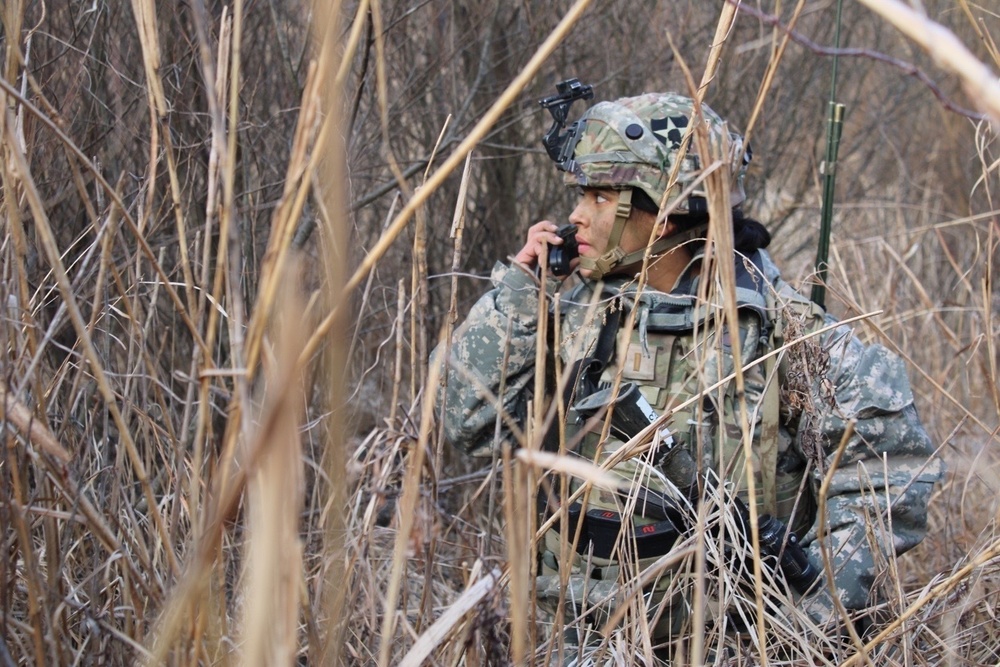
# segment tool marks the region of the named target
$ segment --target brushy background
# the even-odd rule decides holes
[[[522,591],[499,584],[490,573],[523,567],[531,550],[511,488],[520,478],[459,457],[443,445],[431,414],[429,353],[443,331],[487,288],[490,266],[516,250],[529,223],[567,215],[570,200],[538,142],[550,121],[535,102],[570,75],[594,84],[599,99],[685,86],[680,57],[700,77],[726,3],[597,1],[555,33],[560,20],[587,2],[402,0],[310,3],[306,0],[70,2],[7,0],[2,5],[0,318],[0,665],[235,664],[499,664],[530,659],[523,632],[546,633]],[[919,409],[950,470],[932,503],[930,538],[898,565],[881,660],[888,664],[996,664],[1000,659],[1000,542],[997,537],[998,293],[997,142],[982,112],[997,115],[999,8],[966,0],[925,0],[904,38],[890,0],[845,0],[837,98],[848,107],[839,171],[829,303],[839,316],[878,312],[858,325],[864,336],[894,346],[909,362]],[[739,10],[705,100],[750,135],[755,154],[748,181],[751,213],[767,223],[775,238],[771,251],[794,281],[808,281],[817,238],[825,112],[830,88],[835,2],[758,2]],[[863,658],[855,644],[825,654],[807,641],[773,647],[750,663],[830,664]],[[971,87],[975,62],[955,63],[952,35],[993,75]],[[626,662],[639,651],[626,643],[617,647]]]

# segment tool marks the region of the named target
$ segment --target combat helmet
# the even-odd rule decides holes
[[[679,93],[646,93],[648,94],[599,103],[592,107],[561,136],[554,126],[543,141],[568,185],[620,189],[619,203],[606,252],[596,260],[581,258],[581,266],[590,269],[593,278],[600,279],[616,266],[626,266],[641,261],[645,250],[627,255],[618,245],[631,209],[632,188],[640,188],[663,209],[678,215],[707,212],[707,191],[698,181],[703,163],[690,135],[692,118],[705,123],[711,143],[718,146],[729,145],[732,179],[730,202],[735,208],[745,200],[743,181],[750,155],[738,133],[730,132],[725,122],[706,104],[701,104],[701,114],[695,114],[695,101]],[[661,253],[687,240],[704,234],[705,224],[697,228],[654,242],[652,253]]]

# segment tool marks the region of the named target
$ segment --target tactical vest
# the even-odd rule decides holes
[[[757,269],[752,273],[737,261],[737,305],[740,325],[739,336],[743,361],[746,410],[742,411],[734,379],[705,394],[704,388],[716,385],[735,370],[730,333],[724,326],[721,333],[709,306],[695,306],[696,283],[680,284],[673,294],[635,299],[634,295],[618,294],[620,298],[611,308],[623,308],[620,317],[602,319],[605,327],[627,322],[628,309],[637,309],[633,330],[617,329],[615,348],[601,373],[599,387],[611,387],[620,372],[620,384],[634,383],[657,415],[672,413],[663,436],[672,438],[675,446],[687,447],[704,471],[712,471],[748,503],[743,440],[742,414],[748,415],[758,515],[773,514],[802,536],[813,522],[815,509],[810,489],[804,482],[806,462],[791,446],[792,438],[780,419],[779,381],[775,361],[749,364],[775,347],[780,328],[768,283]],[[602,441],[603,419],[587,419],[574,408],[587,396],[574,395],[567,407],[566,443],[578,443],[574,450],[585,459],[603,463],[624,444],[612,434]],[[634,488],[650,489],[655,494],[671,495],[672,490],[655,465],[653,453],[630,458],[610,470]],[[593,489],[584,512],[599,509],[621,516],[627,502],[619,493]],[[663,520],[660,512],[645,512],[641,502],[629,514],[638,534]],[[567,368],[575,365],[563,348],[563,360]],[[551,548],[552,535],[545,540]]]

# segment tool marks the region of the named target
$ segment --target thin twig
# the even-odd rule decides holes
[[[985,120],[985,115],[962,107],[953,102],[928,75],[915,65],[874,50],[859,48],[844,48],[838,49],[821,45],[814,42],[784,25],[779,17],[767,14],[744,2],[737,0],[726,0],[728,3],[738,5],[740,11],[756,18],[766,25],[780,29],[786,33],[792,40],[817,54],[828,56],[838,56],[846,58],[865,58],[887,64],[918,80],[926,86],[942,104],[946,108],[958,114],[974,120]]]

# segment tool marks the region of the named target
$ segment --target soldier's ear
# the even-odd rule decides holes
[[[668,218],[657,223],[656,233],[659,238],[666,238],[676,233],[679,229],[678,225]]]

